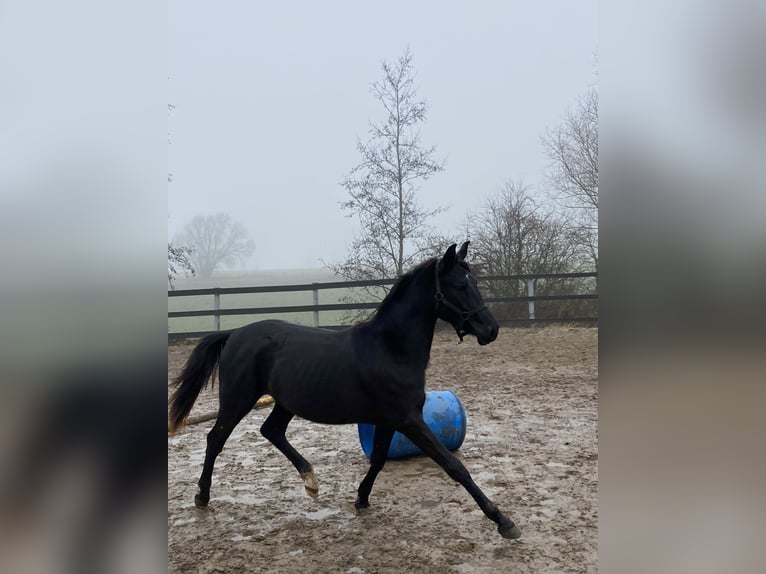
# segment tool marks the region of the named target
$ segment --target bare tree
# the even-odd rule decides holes
[[[417,99],[414,83],[415,74],[412,63],[412,56],[408,50],[393,64],[382,62],[383,79],[371,85],[372,94],[385,110],[384,120],[370,123],[368,142],[356,141],[361,160],[342,183],[350,198],[340,206],[360,222],[360,233],[353,239],[346,261],[328,265],[334,272],[350,280],[367,279],[401,276],[407,269],[432,252],[435,244],[441,241],[426,221],[442,209],[427,209],[420,206],[416,200],[418,185],[444,169],[443,163],[435,158],[436,146],[424,147],[419,136],[419,127],[427,118],[427,101]]]
[[[190,260],[191,249],[189,247],[173,245],[170,241],[168,244],[168,287],[174,290],[174,280],[182,270],[186,275],[195,275],[195,270]]]
[[[183,232],[177,236],[177,244],[188,246],[190,250],[188,257],[198,274],[203,278],[210,278],[215,270],[222,265],[233,266],[239,262],[243,261],[253,253],[255,246],[254,242],[249,238],[246,230],[242,224],[232,221],[229,215],[224,213],[195,217],[184,228]]]
[[[553,188],[554,198],[564,210],[568,223],[575,232],[575,241],[585,251],[595,267],[598,268],[598,202],[599,190],[598,167],[598,92],[594,86],[578,101],[576,108],[568,113],[562,123],[557,129],[547,132],[542,139],[545,152],[551,162],[549,167],[548,178]]]
[[[470,231],[473,259],[480,264],[482,275],[521,275],[545,273],[562,273],[571,271],[576,262],[578,248],[574,243],[571,232],[551,208],[546,208],[534,200],[529,187],[520,182],[508,181],[495,195],[487,198],[482,209],[469,217],[467,226]],[[525,296],[524,283],[491,282],[488,286],[488,292],[495,296]]]

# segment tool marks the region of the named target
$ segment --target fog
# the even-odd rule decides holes
[[[423,189],[423,202],[453,205],[438,224],[456,229],[463,212],[509,176],[539,184],[542,165],[538,136],[592,80],[593,51],[602,56],[599,81],[602,106],[600,316],[599,502],[600,572],[757,572],[763,570],[764,460],[764,303],[766,84],[763,80],[764,2],[740,1],[601,3],[598,47],[591,4],[575,3],[485,8],[406,5],[408,19],[356,5],[306,8],[276,16],[228,3],[195,8],[189,3],[111,3],[77,0],[70,2],[4,2],[0,19],[3,128],[0,132],[0,316],[0,483],[20,468],[14,451],[29,452],[29,438],[58,455],[40,460],[70,462],[73,453],[55,448],[75,425],[88,450],[78,452],[77,461],[121,460],[126,444],[146,448],[145,463],[155,480],[142,507],[120,493],[100,500],[102,513],[87,525],[104,533],[134,510],[132,537],[114,537],[104,571],[165,572],[166,495],[163,427],[167,332],[166,245],[168,211],[171,235],[194,213],[223,209],[248,222],[257,246],[254,264],[264,267],[313,264],[318,257],[340,256],[352,226],[335,208],[342,193],[337,183],[355,163],[354,141],[376,109],[366,87],[377,78],[380,59],[395,58],[408,43],[418,65],[421,93],[433,106],[422,139],[438,144],[448,169]],[[114,485],[85,464],[57,473],[42,468],[25,492],[0,488],[0,572],[84,571],[69,546],[98,557],[98,540],[83,528],[99,484]],[[167,171],[176,174],[166,201]],[[119,476],[135,481],[136,465]],[[167,102],[177,105],[168,125]]]
[[[382,108],[369,92],[370,84],[381,78],[381,61],[395,61],[408,46],[413,54],[418,95],[430,104],[429,116],[421,132],[424,145],[435,144],[447,168],[422,185],[419,195],[422,205],[449,207],[432,221],[439,231],[458,240],[464,237],[464,217],[509,178],[522,179],[543,193],[546,163],[539,139],[548,127],[555,127],[576,98],[596,82],[598,44],[596,2],[508,2],[477,5],[462,2],[312,3],[267,3],[233,2],[218,4],[172,0],[169,5],[168,69],[169,81],[169,151],[168,232],[171,239],[193,216],[224,211],[245,225],[256,244],[255,254],[244,266],[255,269],[310,268],[343,258],[356,228],[337,205],[347,196],[339,183],[358,162],[356,138],[366,139],[368,122],[381,118]]]

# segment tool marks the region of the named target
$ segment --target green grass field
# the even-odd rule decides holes
[[[175,282],[175,290],[258,286],[303,284],[315,282],[327,282],[343,280],[326,269],[296,269],[290,270],[238,271],[221,271],[212,279],[188,278],[178,278]],[[294,305],[313,305],[313,291],[287,292],[221,295],[220,302],[222,310],[247,307],[272,307]],[[256,321],[272,318],[282,319],[301,324],[313,325],[313,312],[301,312],[295,313],[221,316],[221,329],[232,329]],[[214,317],[184,317],[168,319],[168,333],[180,332],[214,330]],[[168,297],[168,311],[204,310],[213,308],[213,295],[183,297]],[[319,324],[325,326],[349,324],[352,320],[348,311],[321,311],[319,315]],[[319,291],[319,304],[342,303],[344,298],[355,293],[353,289],[328,289]]]

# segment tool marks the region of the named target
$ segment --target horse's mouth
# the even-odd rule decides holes
[[[498,328],[491,326],[483,326],[479,329],[472,329],[472,333],[476,336],[478,343],[483,346],[488,344],[494,341],[497,337],[498,333]]]
[[[494,341],[494,337],[481,337],[477,335],[476,337],[479,344],[479,345],[483,346],[488,344]]]

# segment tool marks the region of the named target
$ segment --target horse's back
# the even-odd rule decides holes
[[[248,324],[233,331],[221,355],[221,368],[229,371],[237,365],[258,360],[268,362],[277,361],[283,354],[320,356],[328,352],[343,352],[350,348],[346,330],[337,331],[299,325],[280,320],[271,319]]]
[[[320,422],[348,422],[340,414],[350,403],[359,406],[359,386],[350,329],[332,330],[298,325],[278,320],[266,320],[247,325],[233,332],[221,355],[221,380],[229,386],[257,384],[263,394],[268,394],[290,411],[304,418]]]

